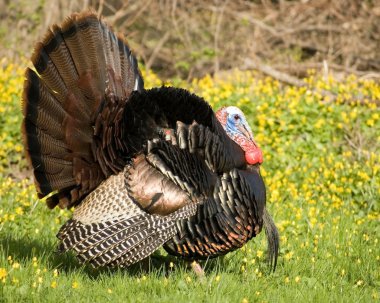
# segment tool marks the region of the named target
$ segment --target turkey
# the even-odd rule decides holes
[[[94,266],[126,267],[145,258],[162,246],[171,254],[191,261],[216,257],[238,249],[265,229],[268,242],[268,253],[271,266],[275,269],[279,247],[279,236],[274,223],[266,209],[266,191],[260,172],[260,165],[263,161],[262,153],[242,112],[234,106],[224,107],[215,113],[205,100],[183,89],[163,87],[146,90],[135,59],[122,35],[115,34],[94,12],[84,12],[68,17],[61,26],[53,25],[41,42],[37,44],[32,59],[34,69],[27,68],[23,97],[23,121],[22,130],[26,154],[33,169],[35,184],[39,198],[45,198],[49,208],[74,208],[72,218],[62,226],[57,235],[61,252],[73,251],[81,262],[87,262]]]

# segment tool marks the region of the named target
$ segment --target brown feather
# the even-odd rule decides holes
[[[147,212],[151,214],[158,214],[164,216],[170,214],[192,202],[189,197],[188,194],[170,180],[147,162],[144,155],[140,155],[134,160],[132,168],[126,172],[126,183],[129,194],[138,205]]]
[[[22,127],[27,156],[35,171],[36,185],[41,198],[53,191],[59,191],[48,200],[49,207],[53,207],[59,203],[61,207],[76,205],[106,177],[123,169],[127,160],[120,158],[120,153],[125,153],[126,144],[115,138],[114,128],[123,129],[114,124],[120,123],[125,102],[132,92],[137,82],[143,85],[136,61],[129,49],[124,43],[124,38],[120,35],[116,36],[92,11],[73,15],[65,20],[61,26],[53,25],[41,42],[36,45],[32,60],[38,74],[28,69],[26,75],[23,98],[23,113],[25,118]]]

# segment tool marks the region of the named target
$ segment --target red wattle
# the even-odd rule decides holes
[[[260,148],[254,148],[256,149],[251,149],[245,152],[245,156],[247,163],[253,165],[259,163],[261,164],[263,161],[263,156],[262,152]]]

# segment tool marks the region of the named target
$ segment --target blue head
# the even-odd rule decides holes
[[[224,107],[220,109],[216,112],[216,116],[219,121],[222,125],[228,136],[239,145],[245,151],[246,155],[246,159],[247,163],[251,164],[262,163],[263,161],[262,151],[258,146],[255,141],[250,127],[242,111],[238,108],[234,106],[230,106],[228,107]]]

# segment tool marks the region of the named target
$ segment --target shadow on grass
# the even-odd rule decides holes
[[[161,250],[155,253],[150,257],[143,260],[125,269],[115,268],[101,268],[95,269],[86,264],[80,264],[72,253],[66,253],[60,254],[56,252],[56,247],[57,243],[48,242],[42,240],[30,239],[26,237],[15,239],[6,237],[0,240],[0,248],[5,257],[12,256],[12,259],[26,262],[33,263],[33,258],[37,258],[38,266],[43,266],[49,269],[57,268],[68,275],[75,273],[83,273],[91,279],[95,280],[104,275],[112,275],[118,272],[132,276],[140,276],[143,274],[154,274],[158,276],[167,276],[172,270],[171,263],[175,263],[175,270],[184,271],[190,270],[190,262],[174,256],[160,254]],[[219,258],[200,262],[206,273],[217,271],[224,267],[224,262],[223,258]]]
[[[2,251],[5,256],[10,256],[16,260],[23,260],[26,262],[33,262],[33,258],[36,258],[38,263],[42,263],[41,262],[49,268],[60,268],[68,272],[76,271],[84,267],[84,266],[78,263],[75,257],[69,254],[59,254],[55,252],[56,250],[55,244],[49,242],[31,239],[27,238],[28,237],[14,239],[12,238],[6,237],[0,240],[0,246]]]

